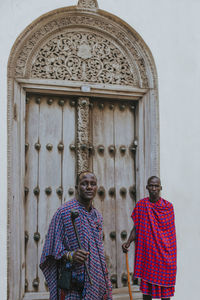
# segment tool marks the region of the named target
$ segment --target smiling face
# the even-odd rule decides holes
[[[161,182],[159,178],[157,177],[150,177],[148,180],[147,185],[146,187],[149,193],[149,196],[150,200],[154,202],[159,200],[160,196],[160,192],[162,189]]]
[[[93,173],[87,172],[85,172],[80,175],[77,187],[78,197],[79,195],[79,200],[82,204],[87,203],[91,203],[96,194],[97,188],[97,181],[96,177]]]

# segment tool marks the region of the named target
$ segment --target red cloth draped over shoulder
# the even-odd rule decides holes
[[[176,278],[176,237],[173,205],[169,202],[161,198],[155,203],[150,202],[149,198],[144,198],[137,203],[135,208],[132,213],[131,217],[133,219],[136,230],[135,257],[134,275],[136,278],[140,278],[150,283],[163,286],[174,286]]]

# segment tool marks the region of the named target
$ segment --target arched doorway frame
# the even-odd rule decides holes
[[[157,82],[157,73],[153,57],[148,47],[138,33],[121,19],[109,13],[98,9],[97,1],[79,1],[78,6],[66,7],[52,11],[40,17],[27,27],[18,38],[12,48],[8,64],[8,300],[23,299],[25,280],[24,242],[24,223],[23,208],[25,163],[24,159],[25,153],[25,104],[27,91],[77,95],[86,97],[97,96],[111,98],[137,100],[138,104],[136,108],[136,135],[137,139],[136,160],[136,180],[137,200],[144,195],[144,189],[147,178],[151,175],[159,175],[159,112]],[[88,31],[103,37],[117,47],[127,61],[133,80],[132,84],[128,82],[109,82],[98,80],[94,83],[87,80],[75,80],[40,78],[33,76],[32,67],[36,61],[39,49],[52,38],[66,30],[71,33],[79,30]],[[84,158],[80,152],[80,160]]]

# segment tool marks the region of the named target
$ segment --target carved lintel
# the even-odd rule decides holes
[[[64,31],[46,42],[39,50],[32,66],[30,77],[35,78],[41,78],[88,82],[108,84],[113,84],[135,86],[139,86],[138,73],[137,66],[133,67],[126,55],[121,48],[116,46],[113,42],[98,34],[87,31],[75,31],[69,32]],[[143,73],[145,70],[145,66],[140,63],[143,67]]]
[[[37,30],[33,30],[32,34],[28,35],[29,31],[27,33],[28,38],[24,39],[20,50],[14,62],[11,58],[9,64],[9,77],[53,79],[106,84],[113,84],[146,88],[156,85],[156,73],[149,54],[144,44],[140,40],[136,33],[128,34],[120,24],[109,20],[97,14],[85,17],[84,9],[78,9],[73,17],[67,14],[64,18],[56,14],[54,20],[42,22]],[[69,26],[74,29],[66,30]],[[45,36],[49,37],[44,40]],[[101,30],[105,33],[100,33]]]
[[[78,175],[81,172],[88,170],[89,164],[89,154],[88,150],[89,142],[89,98],[84,97],[80,97],[78,100],[77,111],[77,171]]]
[[[77,7],[85,9],[94,10],[98,9],[98,4],[97,0],[79,0],[77,6]]]

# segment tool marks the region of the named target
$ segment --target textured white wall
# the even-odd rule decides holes
[[[200,246],[200,205],[198,195],[200,161],[199,157],[200,141],[200,124],[199,111],[200,107],[199,100],[200,96],[198,83],[200,82],[200,20],[199,16],[200,6],[200,0],[98,0],[100,8],[108,11],[120,17],[128,23],[140,34],[151,50],[157,66],[159,84],[160,118],[161,177],[163,185],[163,196],[175,204],[176,220],[178,243],[178,270],[176,294],[174,300],[189,300],[198,299],[199,290]],[[0,277],[1,300],[6,300],[6,242],[7,236],[6,232],[7,222],[7,178],[6,161],[7,131],[6,110],[7,88],[6,75],[9,53],[15,40],[25,27],[42,14],[57,8],[76,4],[76,0],[9,0],[5,1],[0,0],[0,39],[1,43],[0,52],[0,136],[0,189],[1,193],[0,202],[0,243],[1,247],[0,264],[1,268]]]

